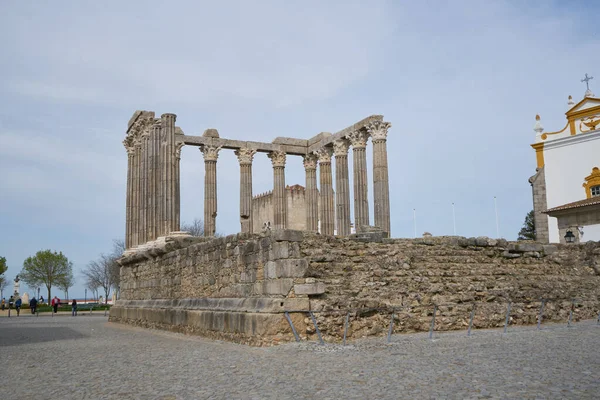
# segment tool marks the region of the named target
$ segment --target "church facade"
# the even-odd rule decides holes
[[[595,96],[588,87],[583,99],[576,103],[569,97],[565,128],[557,131],[545,132],[540,117],[536,115],[535,132],[535,143],[530,146],[535,150],[537,167],[536,174],[528,180],[532,187],[537,241],[553,243],[600,241],[600,98]],[[586,85],[589,80],[586,73]]]

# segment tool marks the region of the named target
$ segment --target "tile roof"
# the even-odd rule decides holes
[[[596,196],[591,198],[570,203],[569,203],[556,207],[544,211],[544,213],[549,213],[557,211],[567,210],[577,208],[595,205],[600,205],[600,196]]]

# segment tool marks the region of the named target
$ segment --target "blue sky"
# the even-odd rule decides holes
[[[597,2],[466,1],[432,1],[414,2],[356,1],[325,2],[229,1],[218,2],[88,1],[38,2],[3,1],[0,5],[0,172],[0,255],[7,257],[10,281],[21,269],[23,260],[41,249],[62,250],[73,262],[78,283],[70,294],[83,297],[84,284],[78,271],[124,235],[126,153],[121,143],[131,114],[138,109],[177,113],[179,126],[189,135],[199,135],[207,128],[217,128],[223,138],[269,141],[278,136],[308,138],[322,131],[336,132],[369,115],[382,114],[393,124],[388,137],[392,225],[393,237],[413,237],[413,208],[417,210],[417,231],[446,236],[453,233],[451,202],[455,202],[457,234],[467,236],[496,236],[493,196],[497,195],[500,235],[514,240],[532,203],[528,178],[536,171],[533,149],[535,113],[539,113],[547,131],[563,128],[568,95],[581,100],[586,87],[579,81],[585,72],[599,76],[590,83],[600,93],[600,46]],[[239,166],[232,151],[221,151],[218,167],[218,231],[225,234],[238,232]],[[184,147],[181,165],[182,221],[203,216],[203,160],[198,148]],[[264,192],[272,188],[272,169],[267,155],[258,154],[254,164],[254,193]],[[301,158],[288,158],[286,177],[288,184],[305,183]]]

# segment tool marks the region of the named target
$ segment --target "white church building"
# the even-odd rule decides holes
[[[583,99],[575,104],[570,95],[566,115],[566,125],[561,131],[545,132],[538,114],[534,128],[535,135],[535,143],[531,145],[535,151],[537,165],[536,174],[529,179],[532,187],[534,208],[536,235],[538,242],[555,243],[600,241],[600,98],[595,96],[588,87]],[[591,78],[586,75],[583,81],[587,84]]]

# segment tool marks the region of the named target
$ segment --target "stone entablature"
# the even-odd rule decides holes
[[[293,340],[293,335],[284,316],[283,311],[326,310],[352,311],[347,337],[382,336],[389,325],[389,313],[368,313],[359,317],[354,310],[376,308],[399,310],[394,332],[427,331],[430,325],[432,304],[439,304],[440,317],[436,322],[436,330],[465,329],[473,303],[477,302],[474,328],[489,328],[503,326],[507,301],[512,301],[511,324],[536,324],[540,298],[549,299],[544,312],[544,321],[567,321],[572,298],[579,299],[573,319],[596,318],[600,304],[600,242],[581,245],[544,245],[532,242],[510,242],[486,238],[434,237],[419,239],[387,239],[379,232],[367,232],[340,238],[290,230],[250,234],[242,233],[221,238],[167,237],[129,253],[121,259],[121,298],[109,313],[112,321],[186,332],[256,345],[265,345]],[[317,314],[319,326],[327,341],[339,342],[343,334],[343,313]],[[305,314],[291,312],[290,316],[301,336],[315,340],[314,330]]]
[[[277,229],[290,228],[288,214],[290,210],[285,200],[285,167],[288,156],[303,156],[306,176],[306,188],[305,229],[315,232],[320,228],[321,234],[345,236],[350,235],[350,197],[347,153],[351,145],[354,153],[353,165],[355,209],[354,222],[357,232],[369,227],[368,174],[365,153],[369,137],[373,136],[374,215],[376,225],[390,235],[389,185],[386,137],[391,124],[383,121],[383,115],[372,115],[334,134],[323,132],[307,140],[279,136],[270,143],[230,140],[221,137],[216,129],[208,129],[200,136],[187,136],[175,124],[176,114],[163,114],[160,119],[154,119],[154,112],[136,111],[129,122],[127,137],[124,142],[128,155],[128,176],[126,234],[126,247],[130,249],[149,241],[179,230],[180,207],[179,168],[181,150],[184,145],[198,146],[204,158],[205,171],[204,190],[204,231],[206,236],[213,236],[216,231],[217,208],[217,164],[219,152],[224,149],[234,150],[240,164],[240,220],[242,232],[253,232],[255,228],[252,218],[252,164],[255,153],[266,153],[273,163],[273,210],[272,228]],[[332,176],[331,162],[335,153],[336,177]],[[316,167],[319,171],[320,191],[317,191]]]

